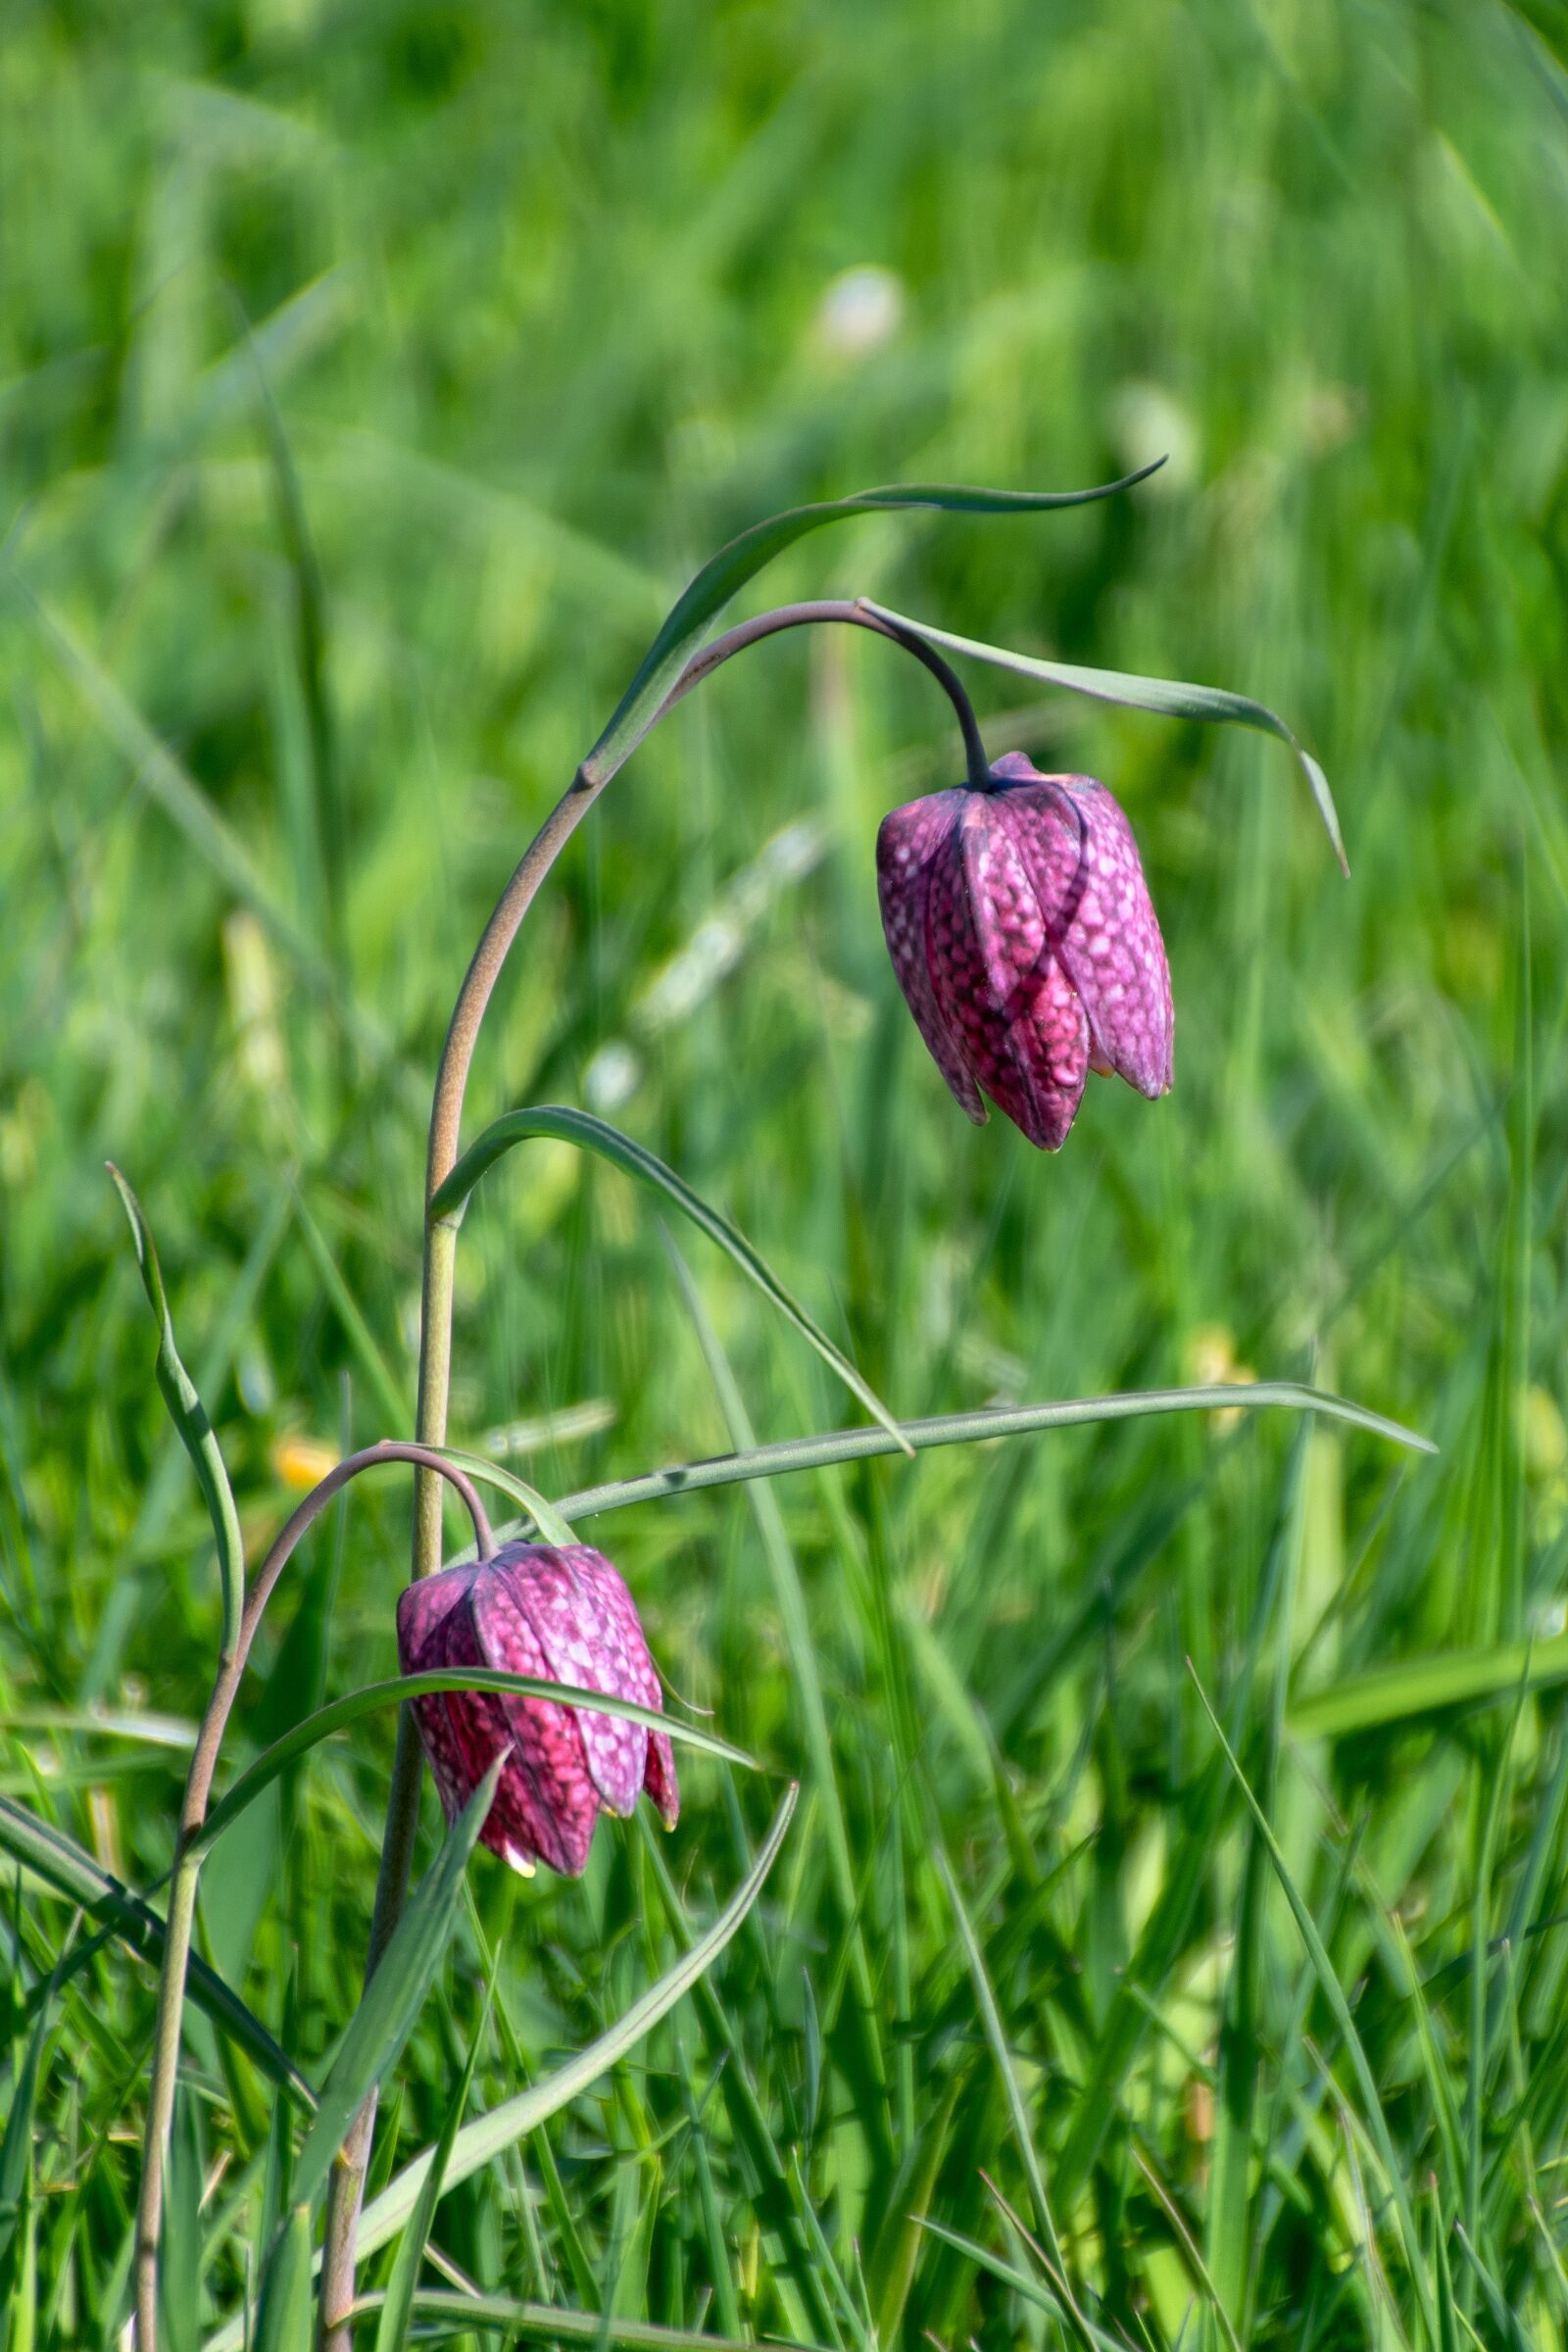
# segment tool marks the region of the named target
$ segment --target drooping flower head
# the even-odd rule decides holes
[[[878,888],[885,935],[898,979],[922,1036],[956,1099],[978,1125],[988,1117],[981,1090],[1039,1147],[1059,1150],[1075,1118],[1089,1070],[1118,1074],[1152,1100],[1168,1091],[1172,1077],[1173,1010],[1166,956],[1131,828],[1111,792],[1089,776],[1040,774],[1020,754],[994,762],[988,791],[953,788],[891,810],[881,824],[877,846]]]
[[[645,1789],[668,1828],[679,1816],[678,1788],[669,1738],[632,1721],[563,1701],[482,1690],[428,1694],[413,1701],[422,1740],[448,1819],[455,1819],[502,1749],[511,1747],[481,1838],[486,1846],[526,1874],[537,1858],[568,1877],[583,1872],[600,1810],[627,1816]],[[662,1710],[661,1689],[630,1593],[613,1565],[589,1546],[558,1547],[519,1542],[505,1545],[488,1561],[466,1564],[416,1581],[401,1593],[397,1614],[400,1658],[405,1674],[481,1666],[587,1689]]]

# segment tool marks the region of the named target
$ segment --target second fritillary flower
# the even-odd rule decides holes
[[[1059,1150],[1073,1124],[1089,1071],[1119,1075],[1152,1100],[1168,1091],[1172,1080],[1173,1013],[1167,958],[1130,825],[1110,791],[1091,777],[1043,775],[1016,753],[993,763],[991,789],[941,791],[896,808],[883,820],[877,843],[878,889],[885,934],[898,979],[922,1036],[956,1099],[977,1124],[988,1117],[981,1090],[1041,1149]]]
[[[475,1690],[422,1695],[412,1703],[448,1820],[455,1819],[500,1752],[510,1750],[480,1838],[514,1868],[529,1872],[537,1858],[564,1875],[578,1876],[585,1867],[599,1812],[628,1815],[645,1789],[670,1828],[680,1808],[671,1745],[667,1736],[621,1716],[606,1715],[570,1701]],[[396,1614],[400,1658],[405,1674],[472,1667],[504,1671],[594,1690],[661,1711],[661,1688],[629,1591],[612,1564],[587,1545],[554,1546],[519,1542],[505,1545],[488,1561],[465,1564],[416,1581],[401,1593]]]

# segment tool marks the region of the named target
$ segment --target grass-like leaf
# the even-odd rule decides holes
[[[994,515],[1040,513],[1102,500],[1130,487],[1157,469],[1163,459],[1114,482],[1067,493],[1011,492],[944,484],[901,484],[874,488],[840,499],[787,510],[748,527],[704,565],[671,609],[610,721],[582,766],[586,777],[597,784],[615,772],[653,723],[668,690],[716,614],[754,576],[798,540],[826,524],[858,514],[904,510],[927,510]]]
[[[488,2024],[495,1981],[493,1967],[483,2010],[471,2039],[461,2081],[450,2106],[410,2224],[400,2237],[376,2329],[375,2352],[405,2352],[414,2320],[417,2282],[436,2208],[444,2191],[447,2168],[469,2096],[477,2056]]]
[[[402,2052],[450,1939],[461,1903],[464,1873],[486,1817],[508,1755],[498,1756],[450,1830],[438,1855],[413,1896],[350,2024],[322,2091],[295,2168],[292,2192],[295,2202],[309,2208],[325,2183],[330,2165],[362,2104]]]
[[[800,1305],[742,1234],[648,1149],[591,1113],[564,1106],[525,1107],[504,1115],[487,1127],[463,1155],[429,1201],[430,1219],[459,1222],[471,1190],[491,1165],[515,1144],[538,1137],[564,1141],[594,1152],[657,1193],[713,1242],[801,1333],[893,1439],[896,1449],[908,1451],[895,1419],[847,1357]]]
[[[477,1690],[548,1699],[637,1722],[746,1770],[760,1770],[755,1758],[706,1729],[622,1698],[575,1686],[490,1669],[436,1669],[365,1687],[316,1711],[272,1744],[210,1812],[192,1846],[195,1851],[210,1845],[285,1770],[312,1747],[374,1710],[434,1692]]]
[[[670,1495],[890,1454],[1028,1435],[1043,1430],[1195,1411],[1257,1410],[1271,1407],[1309,1412],[1352,1426],[1422,1454],[1437,1453],[1430,1440],[1359,1404],[1295,1382],[1257,1383],[1143,1392],[977,1410],[901,1422],[895,1438],[883,1431],[856,1428],[778,1442],[583,1490],[559,1499],[554,1508],[570,1521]],[[1537,1643],[1536,1658],[1552,1652],[1552,1642]]]
[[[782,1799],[767,1838],[738,1890],[711,1925],[617,2022],[546,2078],[463,2127],[456,2135],[445,2171],[451,2188],[485,2168],[615,2066],[702,1977],[735,1936],[760,1894],[786,1835],[799,1792],[792,1783]],[[359,2234],[360,2255],[369,2254],[397,2237],[412,2216],[434,2161],[434,2148],[426,2148],[365,2207]],[[205,2352],[238,2352],[244,2340],[243,2324],[236,2318],[210,2338]]]
[[[269,2255],[263,2276],[253,2352],[304,2352],[311,2340],[311,2222],[307,2206],[293,2205]]]
[[[244,1603],[244,1556],[238,1516],[219,1445],[203,1406],[178,1352],[156,1248],[136,1195],[118,1168],[108,1162],[108,1171],[120,1196],[130,1226],[143,1284],[159,1332],[155,1373],[158,1385],[191,1461],[212,1521],[217,1547],[222,1599],[223,1655],[232,1655]]]
[[[746,2339],[665,2327],[609,2313],[583,2312],[493,2294],[468,2295],[442,2289],[420,2289],[412,2298],[412,2317],[419,2323],[419,2341],[436,2340],[476,2329],[572,2343],[624,2346],[628,2352],[755,2352]],[[391,2288],[359,2298],[350,2315],[357,2320],[390,2307]],[[819,2348],[768,2336],[770,2352],[821,2352]]]
[[[1302,770],[1343,873],[1349,870],[1336,807],[1325,773],[1279,715],[1253,699],[1221,689],[1054,662],[966,638],[864,601],[866,611],[940,647],[1097,700],[1163,715],[1238,725],[1269,733],[1289,746]]]
[[[1294,1702],[1289,1713],[1289,1732],[1298,1739],[1333,1738],[1404,1721],[1454,1706],[1495,1702],[1514,1697],[1521,1689],[1538,1690],[1568,1681],[1568,1635],[1558,1634],[1534,1642],[1505,1642],[1475,1649],[1457,1649],[1405,1661],[1352,1677]]]
[[[82,1907],[109,1936],[117,1936],[141,1957],[156,1962],[163,1950],[164,1922],[148,1903],[105,1870],[95,1858],[63,1832],[0,1796],[0,1848],[65,1898]],[[214,2025],[232,2039],[266,2075],[307,2108],[315,2107],[315,2092],[301,2072],[257,2017],[217,1972],[193,1954],[188,1967],[187,1993]],[[65,1960],[62,1979],[86,1962],[103,1938],[93,1938],[80,1946]]]
[[[1385,2184],[1397,2218],[1414,2291],[1431,2340],[1439,2339],[1438,2320],[1403,2170],[1390,2132],[1377,2082],[1348,2001],[1312,1913],[1300,1893],[1271,1827],[1201,1687],[1194,1677],[1196,1689],[1221,1749],[1258,1832],[1296,1923],[1325,2000],[1336,2023],[1365,2103],[1364,2124],[1385,2175]]]

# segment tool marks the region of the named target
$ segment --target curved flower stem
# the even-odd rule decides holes
[[[247,1596],[233,1647],[222,1657],[192,1757],[180,1812],[166,1921],[136,2226],[135,2293],[137,2352],[156,2352],[158,2313],[158,2252],[162,2219],[163,2169],[173,2106],[185,1984],[202,1855],[190,1849],[203,1825],[221,1744],[257,1630],[270,1594],[303,1537],[338,1492],[361,1472],[391,1462],[413,1462],[428,1475],[447,1478],[468,1509],[479,1558],[492,1556],[494,1541],[487,1513],[472,1481],[423,1445],[388,1440],[347,1457],[314,1488],[292,1514],[267,1553]]]
[[[428,1204],[458,1161],[465,1095],[479,1029],[509,952],[541,885],[583,817],[636,745],[585,760],[528,847],[489,918],[460,990],[437,1069],[428,1143],[425,1198]],[[816,600],[774,609],[719,635],[690,659],[644,733],[728,659],[771,635],[800,626],[828,623],[860,627],[898,644],[921,662],[947,692],[961,730],[971,789],[992,789],[989,767],[973,708],[956,674],[926,641],[854,600]],[[318,2352],[349,2352],[358,2213],[377,2102],[372,2091],[344,2143],[330,2182],[318,2310]],[[416,1437],[426,1446],[446,1440],[457,1225],[426,1215]],[[400,1918],[407,1891],[416,1823],[422,1757],[411,1709],[403,1706],[367,1960],[367,1981],[372,1975]],[[441,1495],[437,1479],[422,1473],[416,1480],[411,1572],[416,1578],[437,1571],[441,1557]]]

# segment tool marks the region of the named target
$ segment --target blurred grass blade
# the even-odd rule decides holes
[[[865,610],[883,620],[911,631],[929,643],[1095,699],[1157,714],[1238,725],[1269,733],[1289,746],[1301,768],[1343,872],[1349,871],[1336,806],[1325,774],[1282,717],[1251,698],[1220,689],[1054,662],[972,640],[898,613],[864,599]]]
[[[1321,1990],[1336,2023],[1365,2102],[1364,2125],[1384,2172],[1386,2191],[1395,2206],[1413,2286],[1430,2341],[1436,2342],[1440,2330],[1403,2168],[1395,2148],[1375,2078],[1347,1998],[1311,1912],[1297,1886],[1269,1823],[1196,1675],[1195,1688],[1228,1765],[1260,1835],[1276,1877],[1294,1916]]]
[[[447,2167],[469,2097],[477,2057],[489,2020],[500,1951],[498,1944],[480,2019],[473,2034],[459,2087],[451,2103],[411,2221],[399,2239],[376,2332],[374,2352],[406,2352],[414,2318],[415,2296],[434,2215],[445,2186]]]
[[[202,1403],[178,1353],[156,1248],[136,1195],[112,1161],[107,1167],[129,1221],[142,1281],[158,1326],[159,1340],[154,1375],[191,1461],[212,1521],[218,1555],[222,1601],[222,1651],[225,1658],[233,1655],[244,1600],[244,1556],[237,1513],[221,1453]]]
[[[480,1668],[439,1669],[368,1686],[318,1709],[276,1740],[209,1813],[191,1847],[198,1851],[211,1844],[285,1770],[312,1747],[373,1711],[432,1692],[479,1690],[560,1701],[641,1724],[745,1770],[760,1770],[755,1758],[706,1729],[617,1696],[544,1679]]]
[[[568,1547],[577,1544],[575,1533],[562,1512],[530,1485],[491,1457],[444,1446],[436,1448],[443,1458],[478,1482],[487,1484],[520,1505],[527,1513],[539,1538],[548,1544]]]
[[[1435,1455],[1437,1448],[1428,1439],[1363,1406],[1292,1381],[1138,1392],[936,1416],[899,1423],[899,1443],[883,1431],[855,1428],[774,1443],[581,1491],[560,1499],[554,1507],[567,1520],[578,1519],[673,1494],[906,1451],[1027,1435],[1044,1430],[1196,1411],[1248,1411],[1275,1407],[1313,1413],[1357,1428],[1417,1452]],[[1553,1647],[1545,1642],[1537,1645],[1537,1658]],[[477,1465],[463,1457],[463,1465],[477,1474]]]
[[[592,1151],[659,1194],[710,1239],[790,1321],[890,1435],[900,1450],[909,1451],[896,1421],[844,1353],[808,1316],[737,1229],[705,1202],[686,1182],[646,1148],[589,1112],[550,1105],[514,1110],[492,1123],[465,1152],[429,1201],[431,1221],[460,1221],[469,1194],[487,1169],[516,1143],[537,1138],[559,1139]]]
[[[263,2277],[253,2352],[305,2352],[312,2339],[311,2284],[312,2275],[311,2220],[306,2205],[295,2204],[270,2251]]]
[[[751,2340],[667,2327],[614,2315],[515,2300],[501,2294],[468,2295],[441,2289],[420,2289],[412,2298],[412,2317],[420,2324],[421,2342],[480,2329],[567,2342],[626,2346],[628,2352],[755,2352]],[[360,2297],[352,2308],[357,2320],[387,2308],[391,2289]],[[772,2352],[822,2352],[819,2348],[769,2335],[766,2340]]]
[[[0,2312],[13,2311],[24,2250],[24,2232],[30,2194],[34,2115],[48,2026],[48,2001],[40,2009],[23,2060],[12,2084],[10,2107],[0,2144]]]
[[[1054,2273],[1054,2284],[1078,2333],[1088,2341],[1089,2328],[1073,2297],[1041,2169],[1032,2123],[978,1939],[945,1850],[938,1844],[933,1857],[952,1907],[987,2038],[1004,2086],[1018,2152],[1029,2185],[1037,2223]]]
[[[1335,1738],[1465,1704],[1492,1703],[1568,1681],[1568,1633],[1530,1642],[1505,1642],[1478,1649],[1455,1649],[1370,1671],[1295,1701],[1287,1720],[1292,1737],[1299,1739]]]
[[[715,615],[762,568],[801,538],[829,523],[857,514],[903,510],[930,510],[977,514],[1033,514],[1081,505],[1115,495],[1155,471],[1163,459],[1116,481],[1083,490],[1060,493],[1011,492],[944,484],[903,484],[875,488],[841,499],[790,509],[752,525],[729,542],[697,573],[669,612],[610,721],[582,766],[589,781],[603,782],[621,765],[654,722],[665,695]]]
[[[353,2017],[319,2097],[318,2109],[299,2155],[291,2190],[296,2203],[310,2208],[325,2182],[332,2161],[364,2101],[398,2058],[417,2019],[431,1982],[450,1941],[462,1898],[464,1874],[511,1752],[499,1754],[447,1835],[438,1855],[412,1897]]]
[[[125,1887],[69,1836],[0,1796],[0,1847],[143,1958],[156,1962],[162,1953],[165,1924],[148,1903]],[[188,1995],[216,2027],[242,2048],[266,2075],[308,2108],[315,2107],[315,2091],[285,2051],[228,1984],[203,1961],[192,1954],[188,1972]],[[62,1981],[93,1953],[96,1938],[69,1956],[62,1968]]]
[[[820,1807],[835,1893],[849,1943],[849,1958],[864,2047],[866,2081],[858,2086],[860,2123],[883,2129],[880,2110],[886,2107],[887,2080],[873,1969],[864,1933],[855,1861],[836,1768],[820,1671],[799,1566],[774,1495],[764,1485],[752,1496],[753,1510],[768,1568],[803,1725],[816,1802]],[[683,1259],[666,1230],[664,1243],[730,1436],[745,1450],[754,1436],[746,1408],[727,1357]]]
[[[461,2129],[455,2138],[445,2173],[449,2188],[470,2178],[574,2099],[619,2062],[703,1976],[735,1936],[757,1899],[782,1844],[798,1798],[798,1785],[790,1784],[755,1864],[723,1911],[680,1958],[609,2029],[540,2082],[531,2085]],[[359,2235],[360,2254],[367,2255],[389,2243],[408,2225],[434,2160],[433,2148],[415,2158],[364,2210]],[[226,2323],[209,2341],[205,2352],[238,2352],[244,2340],[243,2322]]]
[[[607,2031],[547,2077],[461,2129],[446,2171],[449,2187],[469,2178],[573,2099],[622,2059],[701,1978],[733,1937],[756,1901],[780,1849],[797,1801],[798,1789],[793,1783],[783,1797],[770,1830],[753,1867],[726,1907],[685,1954]],[[368,2253],[390,2241],[412,2212],[434,2156],[428,2149],[406,2167],[365,2210],[360,2236],[361,2252]]]

